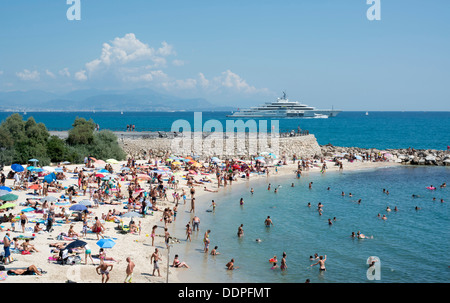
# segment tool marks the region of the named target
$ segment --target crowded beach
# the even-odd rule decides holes
[[[162,157],[157,157],[149,151],[147,159],[130,159],[120,162],[113,159],[102,160],[87,156],[82,164],[60,163],[54,166],[40,166],[38,158],[26,164],[16,164],[2,168],[0,184],[0,238],[2,247],[0,267],[2,283],[52,282],[105,283],[121,283],[125,282],[144,283],[186,282],[178,279],[177,272],[194,266],[181,256],[167,254],[171,243],[182,244],[190,239],[184,235],[194,232],[196,220],[195,205],[212,203],[205,195],[214,195],[219,201],[221,189],[236,183],[251,182],[255,179],[286,175],[296,178],[312,173],[373,168],[400,164],[395,159],[383,157],[382,153],[368,157],[364,155],[336,155],[327,158],[315,157],[298,159],[295,155],[290,158],[269,153],[261,153],[250,160],[209,158],[205,159],[195,156],[178,156],[167,153]],[[189,212],[191,217],[187,225],[182,224],[184,230],[169,231],[179,211]],[[223,263],[229,270],[233,269],[233,263]],[[206,243],[208,227],[204,227]]]

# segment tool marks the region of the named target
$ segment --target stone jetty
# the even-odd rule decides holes
[[[366,148],[352,147],[343,147],[333,146],[331,143],[326,145],[321,145],[321,152],[323,156],[327,158],[336,156],[337,155],[347,159],[358,156],[366,159],[370,157],[373,159],[379,157],[404,164],[415,165],[425,165],[446,166],[450,166],[450,151],[430,149],[423,149],[417,150],[413,148],[401,149],[386,149],[382,150],[374,148],[364,149]]]

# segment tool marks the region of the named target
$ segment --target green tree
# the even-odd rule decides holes
[[[47,144],[47,155],[53,163],[59,162],[63,162],[67,159],[67,155],[68,149],[67,149],[65,141],[60,138],[56,136],[52,136],[48,139]]]
[[[73,124],[73,128],[69,130],[67,142],[70,145],[76,145],[83,144],[81,145],[91,144],[94,140],[94,130],[96,125],[92,119],[88,121],[84,118],[77,117]]]

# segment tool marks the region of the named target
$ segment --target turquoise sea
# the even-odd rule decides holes
[[[196,202],[196,213],[200,218],[200,232],[193,232],[192,242],[186,242],[183,228],[191,218],[189,201],[180,207],[172,230],[179,229],[173,236],[183,240],[173,246],[171,256],[175,253],[180,254],[180,259],[193,267],[189,270],[177,268],[182,279],[194,282],[226,282],[303,283],[307,278],[312,282],[334,283],[338,282],[371,283],[375,282],[400,283],[438,283],[450,281],[450,273],[448,252],[450,248],[450,214],[449,210],[450,188],[438,188],[443,183],[449,181],[450,167],[396,167],[347,172],[307,173],[299,180],[292,176],[262,178],[251,184],[255,192],[251,195],[249,182],[228,186],[220,196],[212,193]],[[368,257],[378,257],[380,261],[380,280],[368,280],[367,275],[367,261]],[[203,253],[203,235],[207,228],[211,230],[211,250],[216,244],[221,255],[213,256]],[[280,260],[284,251],[287,255],[287,271],[273,270],[268,260],[275,255]],[[310,256],[316,254],[327,255],[326,272],[319,272],[318,266],[311,267]],[[230,272],[225,269],[225,265],[231,258],[235,258],[235,265],[241,268]],[[374,239],[353,239],[350,234],[358,231]],[[272,218],[274,226],[267,228],[263,223],[268,215]],[[207,212],[213,198],[217,204],[215,212]],[[243,223],[244,237],[237,238],[237,229]],[[316,207],[320,201],[323,205],[323,214],[319,215]],[[378,214],[388,216],[386,221],[379,219]],[[330,226],[327,220],[335,217],[336,221]],[[429,185],[437,186],[436,190],[426,189]],[[244,198],[244,205],[240,206],[239,199]],[[272,189],[281,184],[277,193]],[[309,182],[313,182],[312,189],[308,187]],[[383,193],[383,189],[389,190],[389,194]],[[388,205],[393,211],[386,212]],[[269,182],[272,188],[267,190]],[[361,204],[356,203],[361,198]],[[413,198],[413,194],[420,196]]]
[[[364,148],[405,148],[412,147],[418,149],[432,149],[445,150],[450,143],[450,112],[370,112],[366,117],[365,112],[347,112],[343,111],[337,117],[326,119],[278,119],[280,131],[297,130],[298,126],[314,134],[321,145],[330,143],[336,146],[354,146]],[[77,116],[92,119],[103,129],[108,129],[116,131],[125,131],[127,125],[134,124],[137,131],[170,131],[173,122],[179,119],[185,119],[194,127],[194,112],[126,112],[122,114],[118,112],[34,112],[28,112],[24,118],[31,116],[38,122],[44,123],[49,130],[68,130]],[[220,121],[225,129],[228,112],[202,112],[202,122],[212,119]],[[12,113],[0,112],[0,122]],[[270,131],[270,121],[268,121],[268,131]],[[260,119],[255,119],[258,123]]]

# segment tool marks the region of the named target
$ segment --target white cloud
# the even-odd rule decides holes
[[[199,73],[199,82],[202,87],[205,88],[209,86],[209,80],[207,80],[203,73]]]
[[[55,77],[54,73],[53,73],[47,69],[45,71],[46,75],[52,78],[56,78]]]
[[[234,73],[229,70],[223,72],[221,76],[216,78],[215,77],[215,81],[219,82],[221,86],[228,88],[230,88],[241,92],[248,93],[254,93],[259,91],[259,89],[255,88],[256,87],[250,85],[243,79],[238,75]]]
[[[75,75],[74,74],[76,80],[81,81],[85,81],[87,80],[86,71],[84,70],[83,70],[76,72]]]
[[[158,70],[154,70],[141,74],[133,74],[135,75],[130,74],[126,75],[122,78],[124,81],[131,82],[156,82],[165,81],[168,79],[168,75],[163,72],[164,71]]]
[[[70,73],[67,67],[59,71],[59,74],[66,77],[70,77]]]
[[[31,71],[27,69],[26,69],[22,72],[17,72],[16,75],[18,77],[22,80],[29,81],[29,80],[34,81],[38,81],[40,78],[40,73],[37,71]]]
[[[91,74],[99,71],[114,68],[125,65],[142,61],[152,63],[153,68],[162,67],[166,65],[166,60],[164,57],[175,54],[173,47],[166,42],[162,42],[162,46],[156,50],[148,45],[140,41],[132,32],[122,37],[117,37],[109,43],[103,43],[102,49],[100,57],[85,64],[87,72]]]

